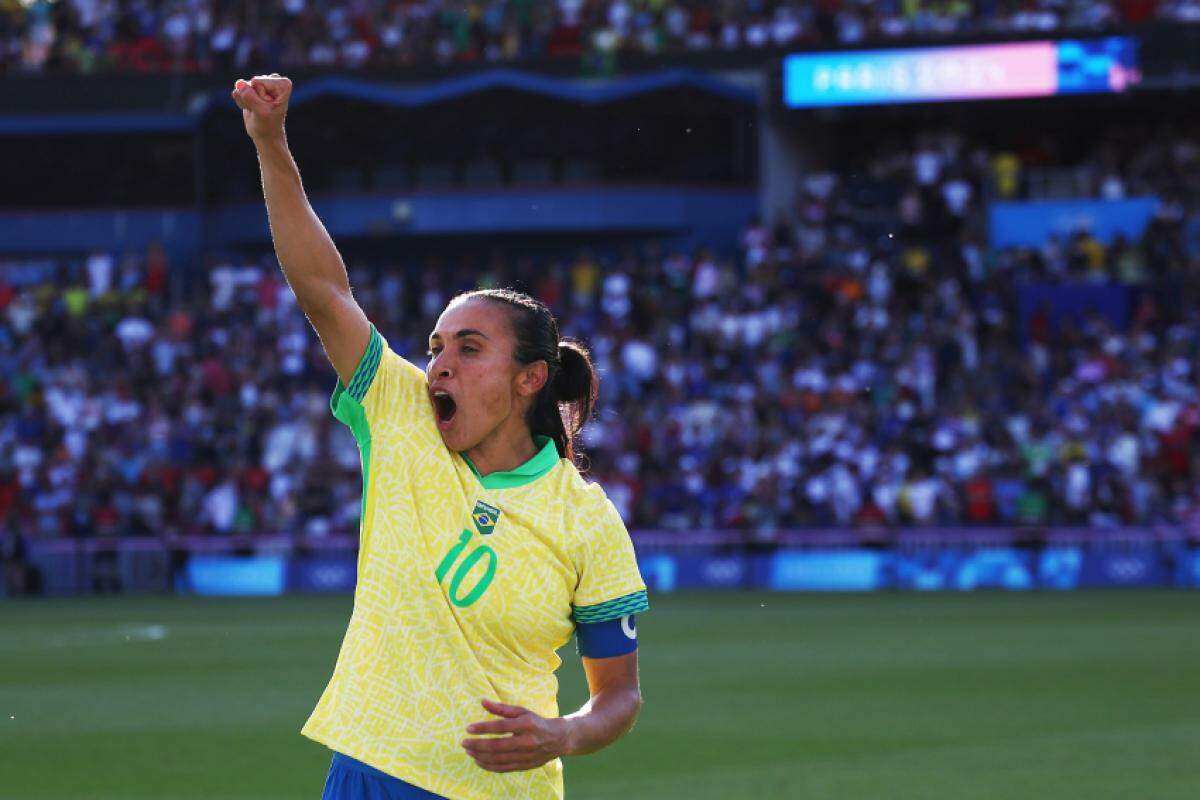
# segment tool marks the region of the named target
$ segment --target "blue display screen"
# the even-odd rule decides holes
[[[1140,81],[1137,40],[1131,37],[1107,37],[1087,40],[1040,41],[882,50],[792,54],[783,59],[783,99],[785,107],[796,108],[1039,97],[1062,94],[1122,92]]]

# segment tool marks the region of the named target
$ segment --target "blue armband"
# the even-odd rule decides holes
[[[616,619],[591,623],[577,623],[576,630],[577,650],[581,656],[592,658],[605,658],[628,654],[637,650],[637,636],[635,616],[631,614]]]

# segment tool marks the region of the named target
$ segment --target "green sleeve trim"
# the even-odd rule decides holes
[[[598,604],[574,608],[574,617],[577,623],[593,623],[609,621],[633,614],[641,613],[648,609],[648,602],[647,593],[643,590]]]
[[[382,351],[382,339],[372,324],[369,343],[351,381],[349,389],[345,388],[339,378],[330,401],[332,414],[349,427],[360,449],[363,478],[363,488],[360,509],[360,526],[365,517],[365,508],[369,492],[369,477],[371,454],[371,434],[366,412],[361,403],[378,369]]]
[[[382,338],[372,323],[369,341],[365,351],[348,386],[347,391],[354,400],[361,403],[367,392],[377,372],[382,353]]]
[[[349,427],[359,447],[363,477],[363,487],[360,508],[360,522],[365,519],[365,510],[369,489],[369,477],[371,454],[371,434],[365,410],[360,403],[356,402],[342,386],[339,380],[331,401],[334,416]]]

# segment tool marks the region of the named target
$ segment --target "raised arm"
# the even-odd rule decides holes
[[[342,382],[348,385],[370,338],[370,323],[352,296],[344,263],[332,240],[309,203],[303,188],[298,168],[288,148],[284,125],[292,84],[289,79],[274,73],[267,76],[257,76],[248,81],[238,79],[231,95],[242,111],[246,131],[257,149],[270,227],[276,253],[286,279],[303,311],[318,335],[330,361]]]

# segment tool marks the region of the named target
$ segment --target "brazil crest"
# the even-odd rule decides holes
[[[472,515],[475,526],[481,535],[490,535],[493,531],[501,513],[501,510],[485,502],[480,500],[475,505]]]

